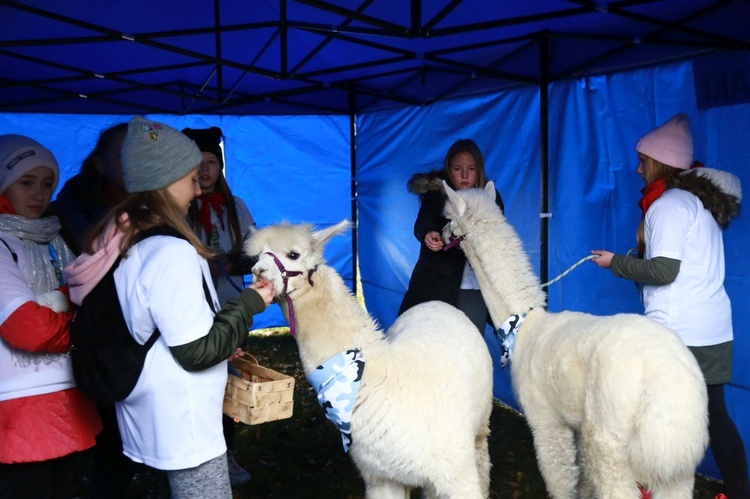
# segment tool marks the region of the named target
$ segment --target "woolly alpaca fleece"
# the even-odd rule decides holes
[[[282,224],[251,233],[243,248],[249,256],[259,255],[258,263],[252,268],[256,278],[272,280],[278,292],[292,298],[297,330],[296,339],[303,368],[306,374],[337,354],[352,349],[360,349],[365,365],[351,418],[352,443],[350,453],[364,480],[368,498],[408,498],[411,487],[424,487],[427,497],[466,499],[488,497],[490,464],[487,440],[492,402],[492,362],[484,341],[468,318],[452,306],[434,301],[415,306],[402,315],[385,334],[356,300],[335,270],[326,265],[322,254],[327,240],[349,227],[345,221],[327,229],[314,231],[311,226]],[[287,272],[288,279],[285,289],[284,279],[272,255],[278,258]],[[289,310],[281,294],[279,300],[288,320]]]
[[[494,203],[494,186],[489,183],[486,191],[475,189],[456,192],[447,188],[449,200],[445,210],[451,224],[445,230],[464,237],[461,246],[477,275],[483,295],[495,324],[500,324],[511,314],[529,313],[518,332],[511,369],[513,387],[532,430],[537,459],[549,493],[555,499],[594,497],[610,499],[639,499],[636,482],[651,490],[654,498],[688,499],[693,497],[694,474],[708,443],[706,389],[702,374],[693,356],[673,331],[640,315],[628,314],[601,317],[577,312],[548,313],[544,308],[544,295],[518,236]]]

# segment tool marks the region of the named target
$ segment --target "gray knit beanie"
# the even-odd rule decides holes
[[[154,191],[165,187],[182,178],[202,162],[202,153],[196,144],[188,137],[170,126],[148,120],[137,115],[129,123],[121,155],[124,184],[128,193]]]

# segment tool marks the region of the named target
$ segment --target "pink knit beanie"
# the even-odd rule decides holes
[[[635,148],[637,152],[649,157],[666,165],[683,170],[689,169],[693,161],[693,143],[689,125],[689,118],[684,114],[677,114],[664,124],[640,138]]]

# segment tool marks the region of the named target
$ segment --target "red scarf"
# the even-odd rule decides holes
[[[645,187],[641,190],[642,196],[638,203],[644,216],[651,204],[661,196],[666,191],[666,178],[655,181]],[[691,165],[690,169],[704,167],[703,162],[696,161]]]
[[[3,196],[0,196],[0,214],[16,214],[9,200]]]
[[[208,242],[212,231],[214,227],[211,221],[211,208],[215,212],[221,224],[222,230],[224,230],[224,226],[222,218],[226,204],[226,199],[222,191],[199,196],[199,199],[202,201],[199,213],[198,219]]]
[[[641,190],[642,196],[638,203],[644,216],[651,204],[659,198],[666,190],[666,177],[653,182],[645,187]]]

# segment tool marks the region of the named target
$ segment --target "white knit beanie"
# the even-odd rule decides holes
[[[666,165],[683,170],[689,169],[693,161],[693,142],[690,130],[688,117],[684,114],[677,114],[664,124],[639,139],[635,148],[636,151]]]
[[[39,167],[49,167],[54,173],[53,191],[57,188],[59,177],[59,171],[58,164],[53,154],[46,148],[36,141],[26,136],[12,134],[0,135],[0,195],[4,192],[7,188],[28,172]]]
[[[129,122],[128,129],[123,145],[121,155],[124,185],[128,193],[154,191],[165,187],[182,178],[202,162],[202,153],[193,140],[170,126],[148,120],[137,115]]]

